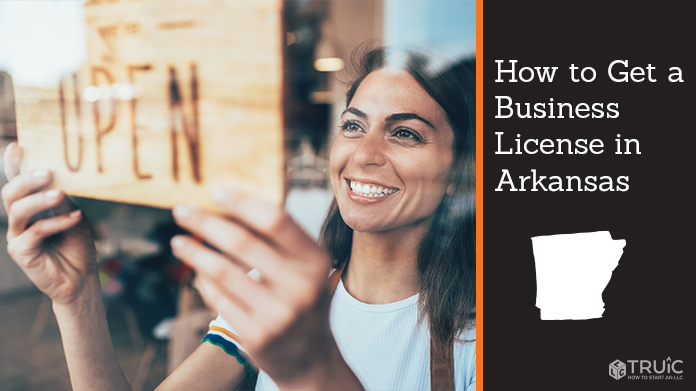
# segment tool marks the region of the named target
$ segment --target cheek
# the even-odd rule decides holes
[[[421,190],[428,194],[440,192],[440,188],[446,188],[451,167],[452,161],[450,152],[445,150],[435,154],[421,157],[407,156],[400,158],[398,163],[395,162],[394,166],[397,170],[397,174],[406,182],[410,182]]]
[[[335,193],[338,190],[336,186],[340,185],[340,175],[346,164],[350,155],[349,146],[345,141],[340,138],[342,136],[338,135],[332,146],[330,153],[329,166],[331,184]]]
[[[398,166],[402,168],[398,174],[405,182],[407,189],[411,188],[412,192],[412,196],[411,200],[417,205],[417,209],[427,214],[432,213],[439,204],[449,185],[449,174],[452,162],[451,155],[448,151],[441,151],[438,155],[434,154],[422,159],[404,159]]]

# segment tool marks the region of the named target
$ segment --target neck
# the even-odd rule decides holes
[[[414,295],[419,291],[418,255],[419,245],[426,233],[429,225],[424,224],[386,232],[362,232],[354,231],[350,260],[343,279],[346,289],[353,297],[362,302],[370,304],[384,304],[399,301]]]

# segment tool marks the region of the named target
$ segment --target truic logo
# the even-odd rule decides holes
[[[626,364],[621,361],[617,359],[609,365],[609,375],[613,378],[617,380],[618,380],[625,376],[626,374]]]
[[[618,359],[609,364],[609,375],[614,379],[619,380],[625,377],[630,381],[637,380],[662,380],[666,381],[675,380],[683,380],[684,377],[682,368],[683,360],[672,360],[670,356],[666,359],[662,360],[627,360],[623,362]]]

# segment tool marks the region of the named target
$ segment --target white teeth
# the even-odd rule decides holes
[[[349,185],[352,191],[357,194],[366,197],[383,197],[392,194],[399,190],[395,188],[388,188],[380,186],[374,185],[362,184],[358,182],[354,181],[349,181]]]

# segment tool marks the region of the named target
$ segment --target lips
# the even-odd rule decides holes
[[[400,189],[385,186],[380,184],[347,179],[347,182],[352,192],[360,196],[374,198],[380,197],[384,197],[392,194],[398,191]]]

